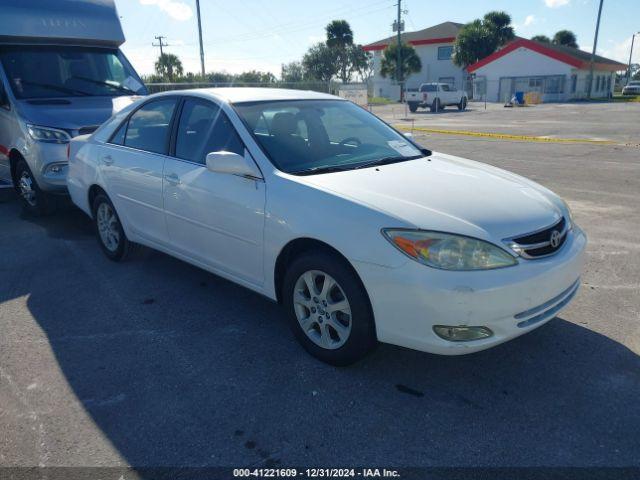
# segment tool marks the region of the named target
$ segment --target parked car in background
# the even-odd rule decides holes
[[[93,219],[99,244],[108,258],[122,261],[136,243],[155,248],[238,283],[283,304],[294,334],[308,352],[329,364],[344,365],[360,359],[380,341],[438,354],[455,355],[483,350],[533,330],[554,317],[573,298],[579,286],[586,239],[564,202],[549,190],[529,180],[491,166],[426,150],[354,103],[330,95],[283,89],[230,88],[173,92],[152,95],[119,112],[92,135],[73,138],[70,147],[68,185],[73,202]]]
[[[630,81],[624,88],[623,86],[622,93],[624,95],[640,95],[640,81]]]
[[[146,89],[140,78],[119,49],[124,40],[118,14],[112,0],[78,2],[74,0],[6,0],[0,3],[0,17],[3,21],[0,36],[0,181],[12,183],[18,192],[26,209],[35,214],[50,213],[55,203],[55,195],[66,194],[67,149],[70,138],[92,132],[116,111],[132,102],[131,97],[147,94]]]
[[[455,90],[445,83],[424,83],[417,89],[408,89],[406,93],[406,101],[411,112],[416,112],[418,108],[429,108],[433,112],[439,111],[447,106],[455,105],[460,110],[465,110],[468,102],[467,93],[462,90]]]

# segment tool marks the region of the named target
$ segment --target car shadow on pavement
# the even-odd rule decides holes
[[[46,273],[25,277],[8,291],[0,287],[0,304],[18,294],[28,295],[27,308],[44,334],[62,374],[89,417],[128,464],[135,467],[278,466],[444,466],[597,466],[636,465],[640,448],[640,417],[636,414],[640,388],[640,358],[623,345],[592,330],[558,318],[538,330],[496,348],[468,356],[444,357],[383,345],[362,362],[341,370],[322,364],[305,353],[290,334],[277,305],[255,293],[165,255],[151,252],[127,263],[116,264],[104,258],[93,239],[84,234],[85,227],[64,227],[71,218],[55,217],[40,224],[57,240],[5,261],[4,268],[28,271],[45,263]],[[65,238],[58,230],[67,228],[81,232]],[[67,431],[69,445],[84,442]]]

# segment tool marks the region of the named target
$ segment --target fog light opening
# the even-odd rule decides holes
[[[434,332],[442,339],[453,342],[464,342],[484,339],[493,336],[493,332],[489,328],[482,326],[457,326],[437,325],[433,327]]]

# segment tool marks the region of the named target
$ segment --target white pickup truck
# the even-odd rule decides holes
[[[466,108],[468,100],[466,91],[460,90],[453,90],[448,83],[424,83],[417,89],[408,89],[405,96],[408,105],[411,112],[416,112],[419,107],[424,108],[429,107],[432,112],[436,112],[450,105],[456,105],[460,111]]]

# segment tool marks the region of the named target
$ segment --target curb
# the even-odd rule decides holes
[[[517,135],[483,132],[478,132],[459,130],[454,130],[436,129],[420,127],[409,127],[405,125],[396,125],[395,128],[405,131],[416,131],[428,133],[451,135],[456,135],[491,138],[507,140],[552,143],[577,143],[588,144],[611,145],[626,145],[612,140],[577,139],[579,138],[553,138],[541,136],[535,136]]]

